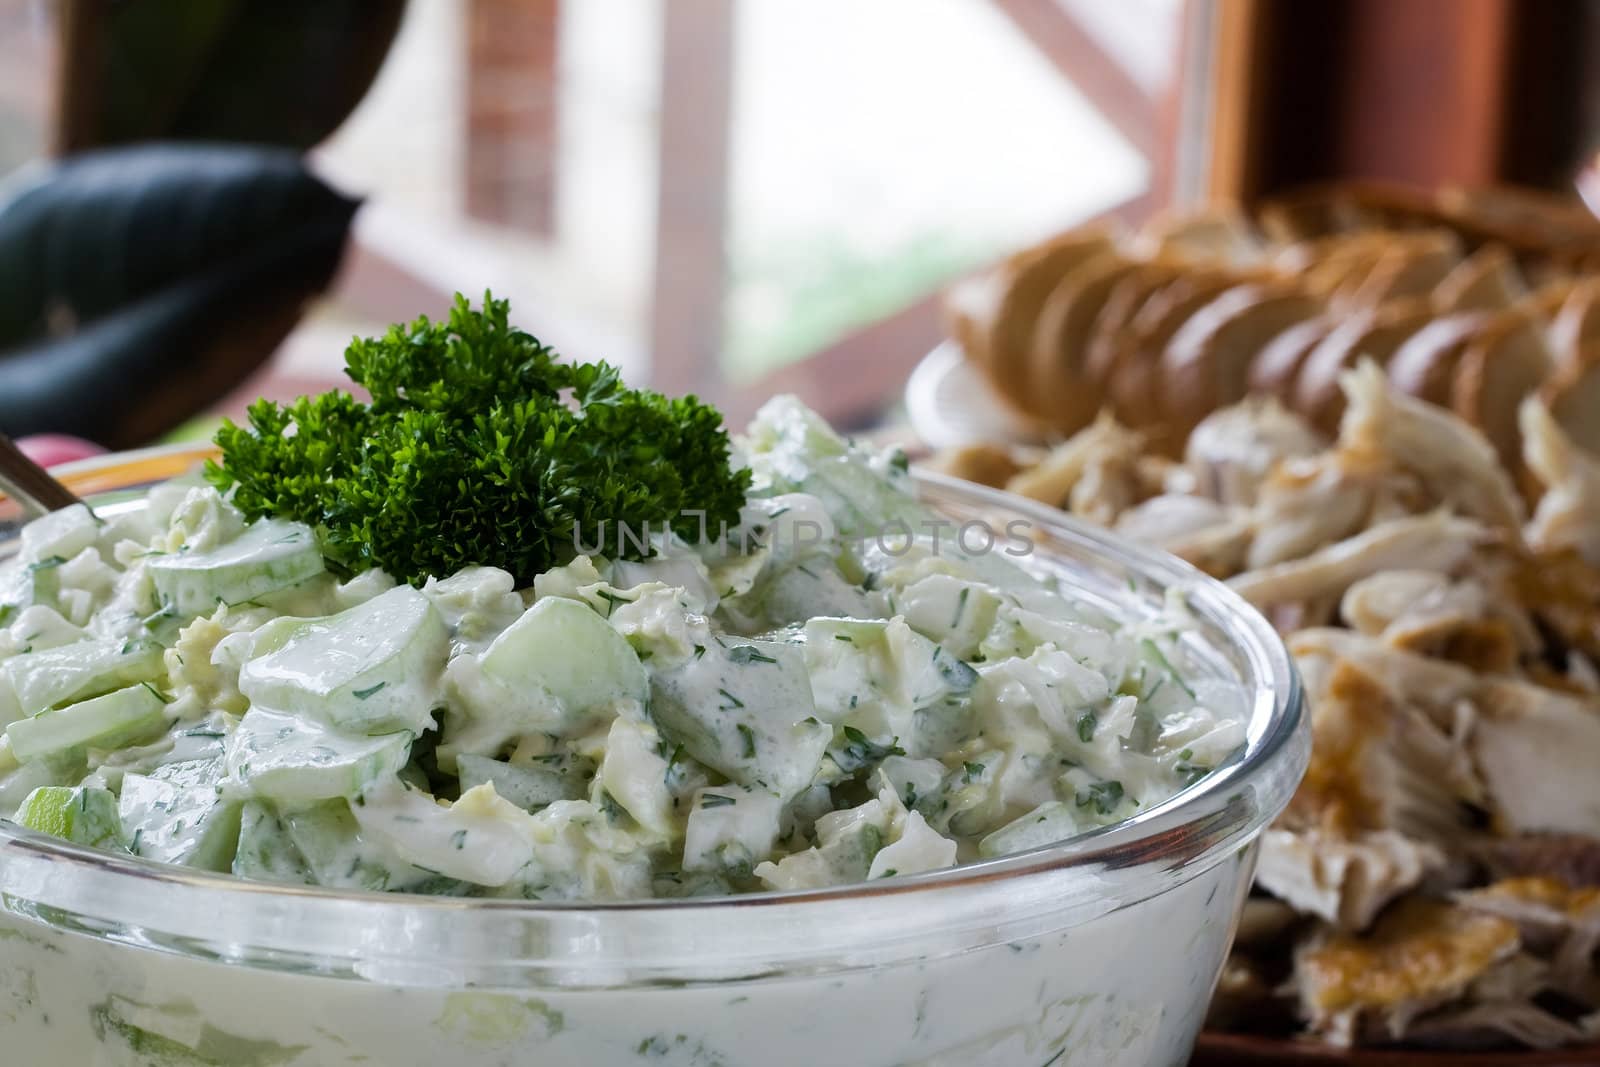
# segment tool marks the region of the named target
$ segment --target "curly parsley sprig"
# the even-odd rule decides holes
[[[376,338],[355,340],[346,352],[347,374],[372,395],[369,403],[337,390],[283,405],[264,400],[251,405],[244,428],[227,421],[216,437],[223,459],[207,466],[207,476],[251,518],[276,514],[317,526],[329,556],[352,570],[378,567],[416,584],[473,563],[502,567],[524,582],[573,556],[574,526],[590,541],[599,527],[672,528],[690,538],[706,527],[689,511],[704,511],[708,528],[734,524],[750,483],[750,471],[731,468],[729,440],[718,411],[692,397],[668,398],[652,391],[626,388],[610,365],[561,363],[547,346],[508,322],[508,303],[486,294],[482,310],[473,310],[459,294],[445,323],[422,318]]]

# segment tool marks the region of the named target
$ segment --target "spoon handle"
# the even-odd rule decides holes
[[[20,450],[8,436],[0,432],[0,489],[17,499],[25,509],[46,513],[80,503],[76,495]]]

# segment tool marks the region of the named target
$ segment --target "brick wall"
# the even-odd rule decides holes
[[[471,216],[542,236],[553,235],[558,132],[556,88],[559,0],[468,0],[467,41],[466,209]]]

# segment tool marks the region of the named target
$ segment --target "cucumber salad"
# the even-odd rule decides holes
[[[1192,784],[1243,746],[1246,694],[1222,682],[1184,677],[1176,647],[1186,619],[1180,602],[1158,620],[1124,625],[1075,600],[1072,590],[1025,569],[1026,537],[963,535],[917,503],[902,456],[847,441],[794,399],[778,397],[763,408],[733,452],[752,475],[738,520],[687,538],[678,527],[582,530],[565,561],[521,582],[508,570],[475,564],[407,583],[376,567],[353,572],[328,558],[324,530],[279,516],[248,519],[229,493],[195,478],[160,485],[133,507],[57,511],[24,527],[18,553],[0,571],[0,810],[23,825],[85,845],[262,881],[364,890],[558,900],[606,900],[796,890],[899,877],[1034,848],[1122,820]],[[633,553],[613,551],[628,536],[646,546]]]

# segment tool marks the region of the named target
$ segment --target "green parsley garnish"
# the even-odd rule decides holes
[[[707,809],[736,804],[736,799],[726,795],[711,793],[702,793],[700,804],[701,809]]]
[[[417,321],[392,327],[383,337],[353,341],[346,352],[346,374],[372,396],[370,404],[339,390],[282,405],[264,399],[250,406],[246,427],[226,422],[216,437],[223,459],[208,465],[206,476],[251,518],[277,514],[318,527],[326,555],[351,571],[378,566],[414,584],[474,564],[501,567],[523,583],[576,555],[575,541],[592,542],[602,529],[668,527],[691,540],[705,524],[736,523],[751,473],[731,468],[729,442],[719,411],[691,397],[675,398],[624,386],[614,368],[602,363],[564,363],[534,337],[508,324],[508,305],[487,295],[480,311],[458,296],[446,322]],[[623,556],[641,557],[638,547],[625,545]]]
[[[729,653],[729,658],[732,663],[740,665],[747,665],[751,663],[759,663],[776,664],[778,660],[761,652],[753,645],[739,645],[733,647]]]

